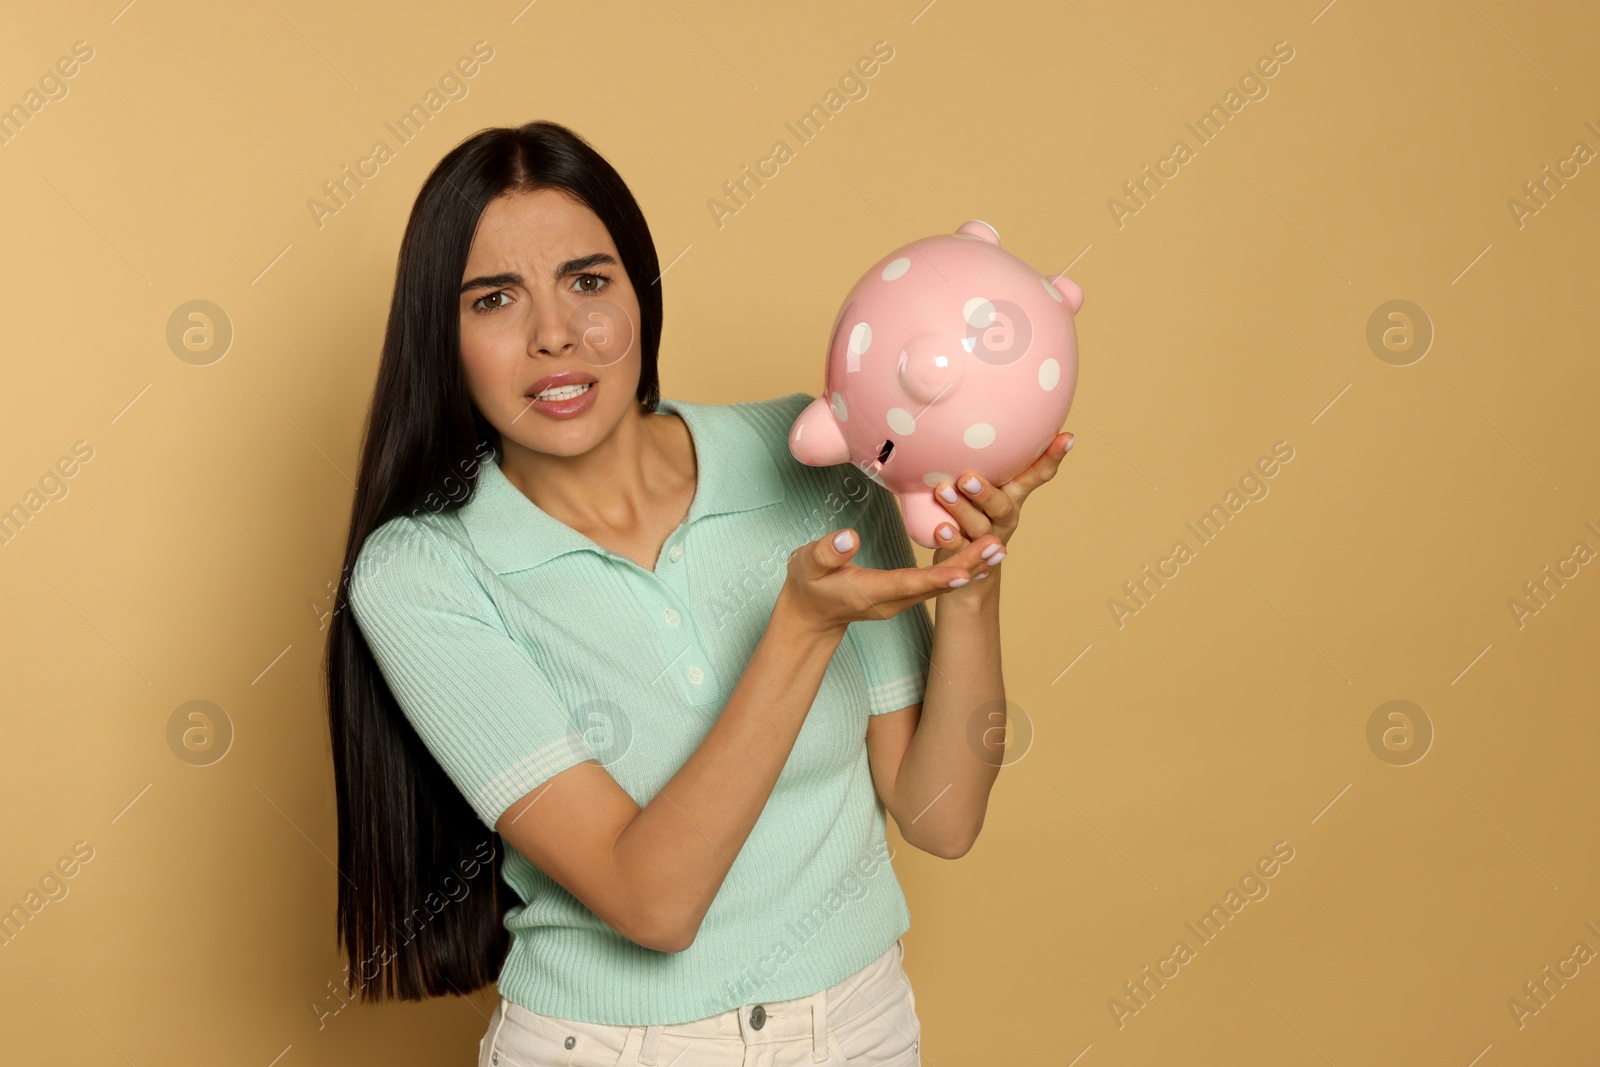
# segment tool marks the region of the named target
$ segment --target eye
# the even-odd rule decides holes
[[[496,290],[479,298],[470,306],[479,313],[490,313],[506,306],[506,300],[510,293],[506,290]],[[492,306],[484,307],[485,302],[495,299],[499,297],[499,302]]]
[[[600,292],[609,287],[611,280],[608,276],[590,273],[578,275],[577,284],[581,287],[577,291],[590,294]],[[592,280],[598,284],[591,288],[581,288],[585,280]]]

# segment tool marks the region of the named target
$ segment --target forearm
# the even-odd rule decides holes
[[[781,594],[766,630],[716,723],[682,767],[619,835],[614,852],[620,871],[648,900],[657,927],[672,932],[668,939],[687,947],[766,803],[819,690],[826,668],[843,636],[843,630],[820,632],[802,623]]]
[[[1000,645],[999,598],[1002,569],[997,568],[975,586],[938,600],[929,674],[918,725],[904,755],[894,784],[895,818],[904,838],[918,848],[946,858],[958,858],[974,844],[984,821],[989,795],[1003,760],[1006,734],[1006,708]]]

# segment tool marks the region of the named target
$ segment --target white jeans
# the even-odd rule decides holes
[[[696,1021],[668,1025],[634,1026],[578,1022],[535,1013],[501,998],[480,1046],[479,1067],[618,1067],[624,1065],[691,1067],[920,1067],[920,1025],[913,992],[902,966],[904,946],[900,939],[874,962],[826,990],[793,1000],[747,1005]]]

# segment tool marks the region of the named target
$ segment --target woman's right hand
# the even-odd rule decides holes
[[[888,619],[916,603],[960,587],[990,570],[981,553],[1001,541],[991,533],[968,544],[952,556],[935,565],[887,570],[859,566],[851,561],[860,546],[860,535],[853,529],[845,528],[803,545],[791,553],[780,601],[786,600],[801,621],[820,632],[842,634],[851,621]]]

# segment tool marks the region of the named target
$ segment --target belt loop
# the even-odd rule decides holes
[[[656,1063],[657,1047],[665,1026],[661,1024],[647,1026],[638,1058],[641,1064],[652,1065]]]
[[[812,1005],[812,1026],[813,1046],[812,1061],[818,1063],[824,1062],[828,1057],[826,1010],[827,991],[823,990],[813,996]]]

